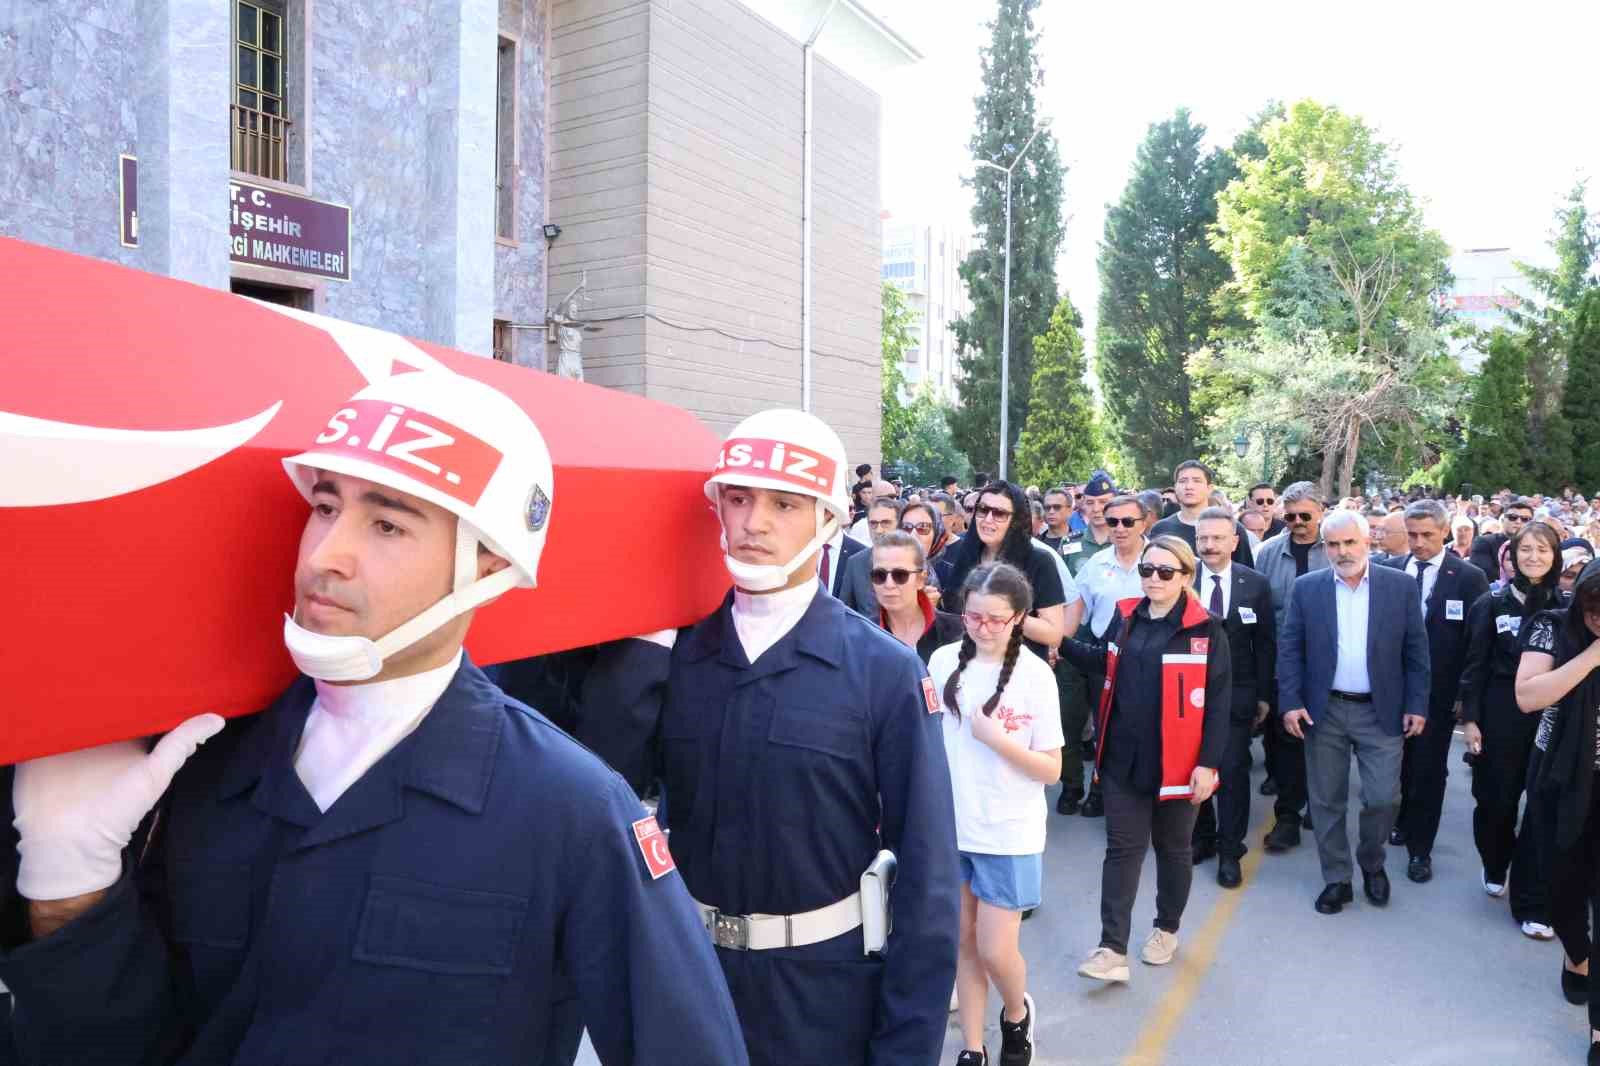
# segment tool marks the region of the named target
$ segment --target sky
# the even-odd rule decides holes
[[[1453,248],[1509,247],[1521,258],[1544,262],[1553,209],[1577,176],[1600,173],[1600,5],[1588,0],[1426,4],[1410,0],[1346,0],[1341,4],[1256,3],[1251,0],[1044,0],[1036,16],[1044,84],[1038,93],[1038,112],[1050,119],[1067,172],[1063,210],[1068,222],[1057,278],[1084,316],[1091,346],[1098,288],[1095,261],[1107,204],[1118,200],[1147,127],[1184,105],[1209,131],[1209,143],[1225,145],[1269,99],[1315,98],[1362,116],[1394,148],[1401,175],[1424,205],[1427,218]],[[988,41],[995,0],[867,0],[868,5],[926,56],[882,83],[882,204],[896,220],[970,225],[971,194],[960,181],[972,172],[967,149],[981,77],[978,49]]]

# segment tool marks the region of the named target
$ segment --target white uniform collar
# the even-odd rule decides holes
[[[380,759],[417,728],[447,688],[464,661],[461,650],[447,664],[422,673],[375,683],[344,685],[315,681],[317,696],[308,715],[295,759],[295,770],[318,808],[324,811]]]
[[[797,625],[820,589],[820,581],[813,579],[793,588],[762,594],[751,594],[735,587],[732,614],[734,626],[749,663],[754,664],[759,657]]]

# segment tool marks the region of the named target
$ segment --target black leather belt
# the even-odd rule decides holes
[[[1353,703],[1364,704],[1372,703],[1372,695],[1369,693],[1354,693],[1337,690],[1330,690],[1330,697]]]

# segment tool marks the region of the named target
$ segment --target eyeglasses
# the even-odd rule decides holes
[[[876,520],[869,520],[868,525],[869,530],[877,532],[885,532],[893,529],[895,524],[893,519]]]
[[[968,611],[963,613],[962,617],[967,627],[983,631],[998,632],[1015,620],[1016,615],[996,616],[987,616],[979,612]]]
[[[1311,512],[1286,512],[1285,517],[1288,521],[1295,522],[1310,523],[1316,518],[1315,514]]]
[[[1135,517],[1116,517],[1106,516],[1105,521],[1109,527],[1121,526],[1130,529],[1134,528],[1142,519]]]
[[[1045,504],[1043,508],[1047,511],[1058,511],[1063,509],[1067,506],[1063,504]]]
[[[931,522],[916,522],[914,523],[904,523],[901,527],[903,531],[924,535],[928,535],[932,533],[934,528]]]
[[[1190,573],[1185,569],[1155,564],[1141,563],[1136,567],[1140,578],[1147,579],[1157,575],[1162,582],[1171,581],[1176,575]]]
[[[924,573],[922,569],[892,568],[894,569],[874,568],[870,571],[870,577],[873,584],[878,585],[884,585],[892,578],[895,585],[902,586],[906,584],[914,574]]]
[[[974,513],[978,518],[1008,519],[1015,513],[1010,509],[1003,509],[985,504],[980,504],[975,508]]]

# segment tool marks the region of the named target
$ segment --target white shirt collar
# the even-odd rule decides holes
[[[1200,565],[1206,577],[1214,576],[1222,578],[1223,584],[1228,584],[1231,572],[1231,559],[1229,565],[1220,570],[1214,570],[1207,564],[1202,561]]]
[[[735,588],[732,615],[736,633],[750,663],[754,664],[757,659],[798,624],[820,589],[820,580],[811,580],[793,588],[757,595]]]

